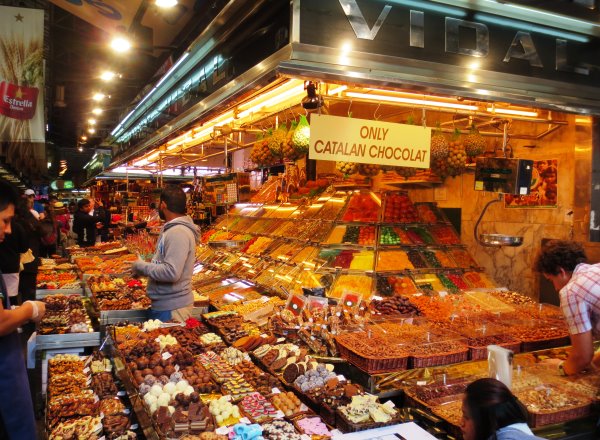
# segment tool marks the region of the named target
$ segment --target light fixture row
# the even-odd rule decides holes
[[[214,132],[215,128],[236,122],[240,126],[252,121],[256,115],[272,114],[294,105],[298,103],[306,93],[304,81],[289,79],[283,83],[236,107],[177,137],[169,141],[158,149],[147,154],[134,162],[132,166],[143,167],[157,161],[161,153],[165,151],[170,152],[179,148],[186,149],[202,143],[210,139]],[[443,109],[453,109],[471,112],[483,110],[480,106],[473,104],[457,103],[455,98],[429,97],[420,94],[396,92],[379,89],[362,89],[369,93],[348,91],[349,86],[330,84],[325,93],[329,96],[334,96],[380,102],[387,102]],[[538,116],[538,111],[501,107],[491,104],[484,109],[489,113],[534,118]]]

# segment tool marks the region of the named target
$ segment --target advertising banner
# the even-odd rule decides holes
[[[431,129],[419,126],[334,116],[312,114],[310,124],[311,129],[309,159],[363,163],[418,168],[430,168],[430,153]]]
[[[129,29],[138,10],[143,0],[128,0],[127,2],[112,0],[51,0],[51,2],[81,19],[110,33]]]
[[[0,6],[0,141],[15,142],[45,142],[44,119],[44,103],[43,48],[44,10]]]

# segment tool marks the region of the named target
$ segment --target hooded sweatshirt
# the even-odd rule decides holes
[[[200,231],[189,216],[182,216],[169,221],[164,225],[158,240],[155,254],[150,262],[136,261],[133,266],[133,270],[149,277],[147,288],[147,293],[152,302],[152,309],[158,311],[170,311],[193,305],[193,297],[191,281],[195,259],[195,248],[200,236]]]

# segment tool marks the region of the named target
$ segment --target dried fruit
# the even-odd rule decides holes
[[[351,162],[347,162],[339,161],[337,162],[336,163],[336,169],[342,173],[342,174],[347,175],[355,174],[358,170],[358,164]]]
[[[268,146],[268,141],[260,135],[259,136],[253,146],[250,155],[250,159],[259,166],[268,166],[273,164],[277,162],[277,158],[273,156]]]
[[[396,167],[395,170],[397,174],[407,179],[417,174],[417,170],[416,168],[408,167]]]
[[[378,174],[380,170],[380,166],[379,165],[371,164],[359,164],[358,169],[359,174],[363,175],[364,176],[374,176]]]
[[[458,141],[454,141],[449,143],[450,151],[448,157],[446,160],[448,165],[448,175],[454,177],[460,175],[464,170],[466,163],[467,156],[464,148],[463,144]]]

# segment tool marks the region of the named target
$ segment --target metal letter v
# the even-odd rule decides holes
[[[374,40],[392,8],[390,5],[385,5],[378,18],[372,28],[369,28],[365,18],[358,5],[356,0],[338,0],[353,29],[357,37],[363,39]]]

